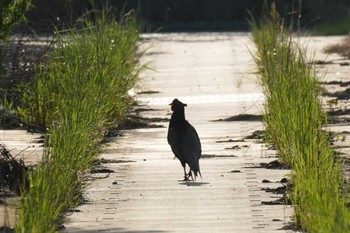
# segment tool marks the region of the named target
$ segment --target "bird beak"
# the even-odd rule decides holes
[[[187,107],[187,104],[183,103],[181,104],[185,107]],[[169,106],[172,106],[172,103],[170,103]]]
[[[187,107],[187,104],[182,103],[183,106],[186,107]],[[170,103],[169,106],[170,104],[170,106],[174,104]]]
[[[180,101],[178,101],[178,99],[174,99],[174,101],[168,105],[172,106],[173,102],[176,100],[176,102],[180,103],[182,106],[187,107],[187,104],[183,103]]]

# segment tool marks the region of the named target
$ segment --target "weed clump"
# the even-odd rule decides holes
[[[336,53],[344,57],[350,58],[350,36],[345,37],[341,43],[328,46],[324,49],[324,52],[331,54],[332,53]]]
[[[0,144],[0,190],[8,190],[13,192],[19,194],[23,191],[28,188],[28,169],[22,160],[17,160],[4,145]]]

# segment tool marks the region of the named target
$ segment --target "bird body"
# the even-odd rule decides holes
[[[199,137],[195,129],[185,118],[184,107],[188,106],[177,99],[174,99],[171,104],[171,108],[173,112],[169,125],[167,139],[172,151],[179,160],[184,169],[184,174],[186,182],[190,176],[193,180],[192,172],[194,174],[194,178],[196,178],[199,172],[200,177],[201,175],[199,164],[199,160],[201,156],[201,145]],[[190,171],[186,174],[186,164],[188,164]]]

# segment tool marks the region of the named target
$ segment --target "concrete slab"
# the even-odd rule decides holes
[[[78,207],[77,211],[68,215],[63,232],[237,232],[241,233],[260,232],[285,232],[293,214],[291,207],[282,205],[263,205],[263,203],[278,199],[282,196],[261,190],[266,187],[275,188],[282,185],[278,182],[290,172],[286,170],[268,170],[255,167],[262,162],[269,162],[275,159],[275,152],[267,150],[265,146],[257,143],[255,139],[242,139],[257,130],[263,129],[262,123],[255,121],[242,121],[238,122],[212,121],[244,113],[259,114],[262,108],[263,98],[254,74],[254,63],[247,48],[252,46],[249,33],[215,33],[183,34],[153,34],[143,35],[144,41],[142,46],[150,48],[140,62],[149,63],[153,70],[143,72],[137,92],[146,91],[136,97],[142,105],[138,107],[149,111],[140,111],[141,116],[147,118],[170,118],[169,104],[175,97],[188,104],[186,111],[187,119],[195,126],[202,141],[203,155],[200,164],[203,177],[188,183],[181,181],[183,173],[180,163],[175,159],[166,140],[167,130],[167,122],[155,122],[160,128],[124,130],[121,137],[116,138],[106,145],[101,154],[102,158],[117,159],[118,163],[103,164],[113,172],[103,179],[97,179],[88,186],[84,193],[87,203]],[[263,179],[270,179],[272,183],[263,183]],[[100,177],[106,174],[93,174],[93,176]]]

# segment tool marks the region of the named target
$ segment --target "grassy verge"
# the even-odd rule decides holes
[[[326,122],[326,116],[321,107],[319,82],[315,70],[306,59],[306,50],[299,45],[296,39],[292,39],[292,33],[286,28],[272,5],[270,15],[262,20],[261,25],[253,21],[251,25],[253,38],[257,48],[255,59],[258,67],[260,80],[266,98],[265,113],[265,121],[268,138],[276,145],[280,159],[284,162],[290,164],[292,168],[291,181],[294,186],[293,191],[289,194],[294,206],[296,224],[308,232],[350,232],[350,213],[345,204],[345,199],[343,195],[344,181],[342,170],[343,166],[341,161],[337,158],[329,140],[329,133],[323,130]]]
[[[96,16],[94,21],[82,20],[83,29],[79,30],[73,28],[64,34],[57,33],[57,41],[48,61],[37,68],[35,82],[25,87],[21,105],[18,110],[19,113],[25,121],[33,125],[40,125],[48,129],[46,149],[41,162],[35,171],[30,177],[30,187],[28,191],[23,192],[18,213],[19,218],[16,228],[16,232],[55,232],[65,210],[78,204],[80,200],[81,189],[83,185],[82,174],[90,168],[98,153],[100,142],[109,126],[116,124],[123,119],[128,106],[131,102],[127,95],[127,91],[135,84],[138,72],[137,63],[136,43],[138,39],[138,31],[134,16],[125,16],[117,23],[112,15],[104,12]]]

